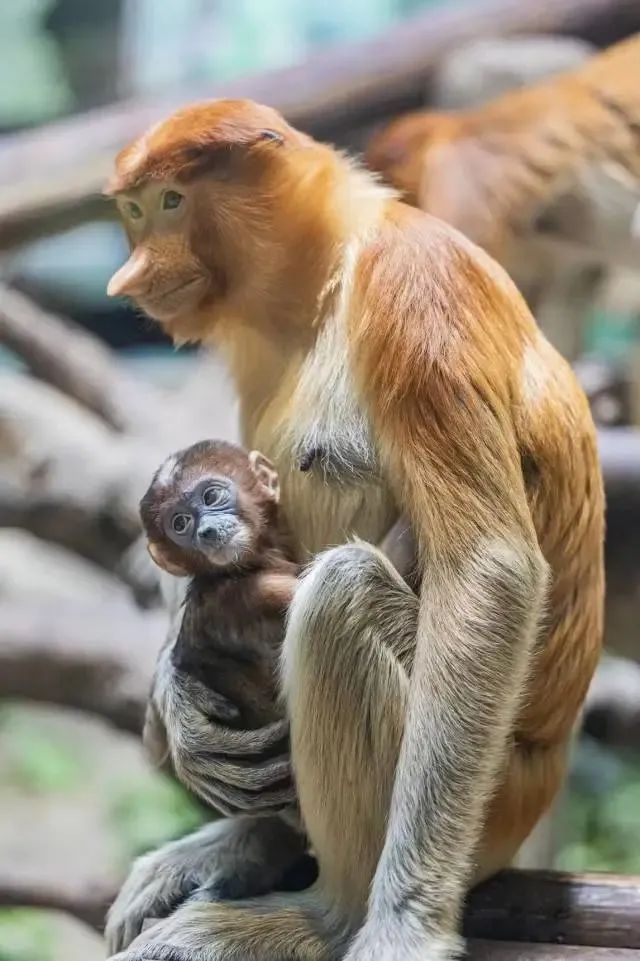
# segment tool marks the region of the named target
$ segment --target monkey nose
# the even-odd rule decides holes
[[[219,535],[217,527],[213,524],[205,522],[198,526],[197,532],[198,538],[208,543],[212,543],[219,540]]]
[[[134,296],[144,289],[144,276],[147,270],[148,258],[146,251],[142,250],[135,250],[123,266],[117,270],[111,278],[107,286],[106,292],[108,296]]]

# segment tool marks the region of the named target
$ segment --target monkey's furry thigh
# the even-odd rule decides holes
[[[283,677],[291,723],[292,752],[304,821],[320,866],[320,878],[311,890],[295,894],[272,894],[246,901],[188,904],[137,938],[118,961],[332,961],[343,956],[347,943],[364,917],[369,886],[381,851],[404,720],[408,680],[417,630],[418,600],[385,557],[373,548],[359,543],[330,550],[319,557],[301,583],[292,606],[283,651]]]

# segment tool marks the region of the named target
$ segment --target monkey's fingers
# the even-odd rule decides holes
[[[213,754],[233,756],[253,756],[257,760],[269,754],[274,753],[276,746],[283,745],[277,754],[284,754],[288,749],[288,723],[286,719],[281,719],[261,728],[253,730],[240,730],[212,724],[207,728],[207,749]]]
[[[234,705],[227,697],[215,691],[207,691],[206,701],[201,704],[201,708],[212,720],[225,724],[236,722],[240,719],[241,714],[239,708]]]
[[[273,812],[281,810],[295,802],[295,789],[291,783],[283,784],[276,788],[262,792],[248,791],[223,784],[208,777],[197,776],[189,780],[189,788],[195,792],[201,799],[227,817],[239,814]]]
[[[217,757],[207,752],[188,757],[184,766],[192,777],[212,778],[220,783],[252,792],[261,792],[291,779],[291,762],[288,754],[270,759],[258,761],[233,761],[223,757]]]

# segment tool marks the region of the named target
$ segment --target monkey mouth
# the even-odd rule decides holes
[[[205,291],[207,284],[207,278],[199,275],[160,292],[154,293],[138,299],[138,305],[148,314],[161,322],[173,318],[177,314],[187,310],[192,310],[197,305],[195,300],[200,300]]]
[[[237,530],[224,537],[219,537],[214,541],[208,541],[200,538],[198,548],[206,558],[208,562],[218,567],[232,566],[239,563],[247,547],[247,538],[243,531]]]

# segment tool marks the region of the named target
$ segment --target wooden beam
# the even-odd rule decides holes
[[[466,936],[473,938],[626,949],[640,949],[640,877],[603,874],[575,875],[561,872],[525,871],[504,871],[473,891],[468,900],[464,928]]]
[[[510,871],[484,885],[471,896],[465,927],[468,937],[469,961],[640,961],[640,951],[637,946],[629,947],[620,946],[615,942],[616,932],[606,916],[603,930],[593,928],[599,941],[593,944],[570,943],[543,937],[549,927],[538,928],[539,920],[536,907],[544,897],[551,897],[546,910],[562,915],[570,921],[575,913],[584,913],[584,905],[595,892],[597,901],[615,916],[620,914],[620,902],[627,896],[624,892],[632,887],[640,891],[640,878],[624,878],[602,875],[571,875],[549,872]],[[114,885],[97,874],[95,883],[79,882],[67,875],[56,888],[40,886],[7,869],[0,873],[0,905],[44,907],[67,912],[98,930],[102,929],[106,906],[112,901],[116,893]],[[486,903],[483,911],[493,911],[495,922],[491,935],[469,936],[476,901],[482,895]],[[512,887],[519,891],[526,891],[528,901],[523,904],[512,896]],[[615,937],[609,944],[602,942],[611,932]],[[510,938],[506,932],[515,928],[517,936]],[[572,900],[577,895],[577,908]],[[507,925],[504,917],[511,915]]]
[[[468,961],[640,961],[640,951],[631,949],[579,947],[574,946],[527,943],[517,943],[486,941],[470,941],[468,947]]]
[[[447,52],[466,41],[483,36],[546,31],[588,34],[594,31],[594,24],[619,24],[622,32],[640,28],[640,4],[635,0],[481,0],[466,0],[422,13],[373,38],[357,44],[344,44],[320,51],[299,66],[235,79],[226,83],[182,87],[167,99],[134,99],[7,138],[0,153],[0,249],[99,215],[104,208],[97,197],[118,149],[153,123],[184,103],[214,96],[247,96],[276,106],[294,123],[321,137],[343,141],[345,131],[422,102],[429,74]]]

